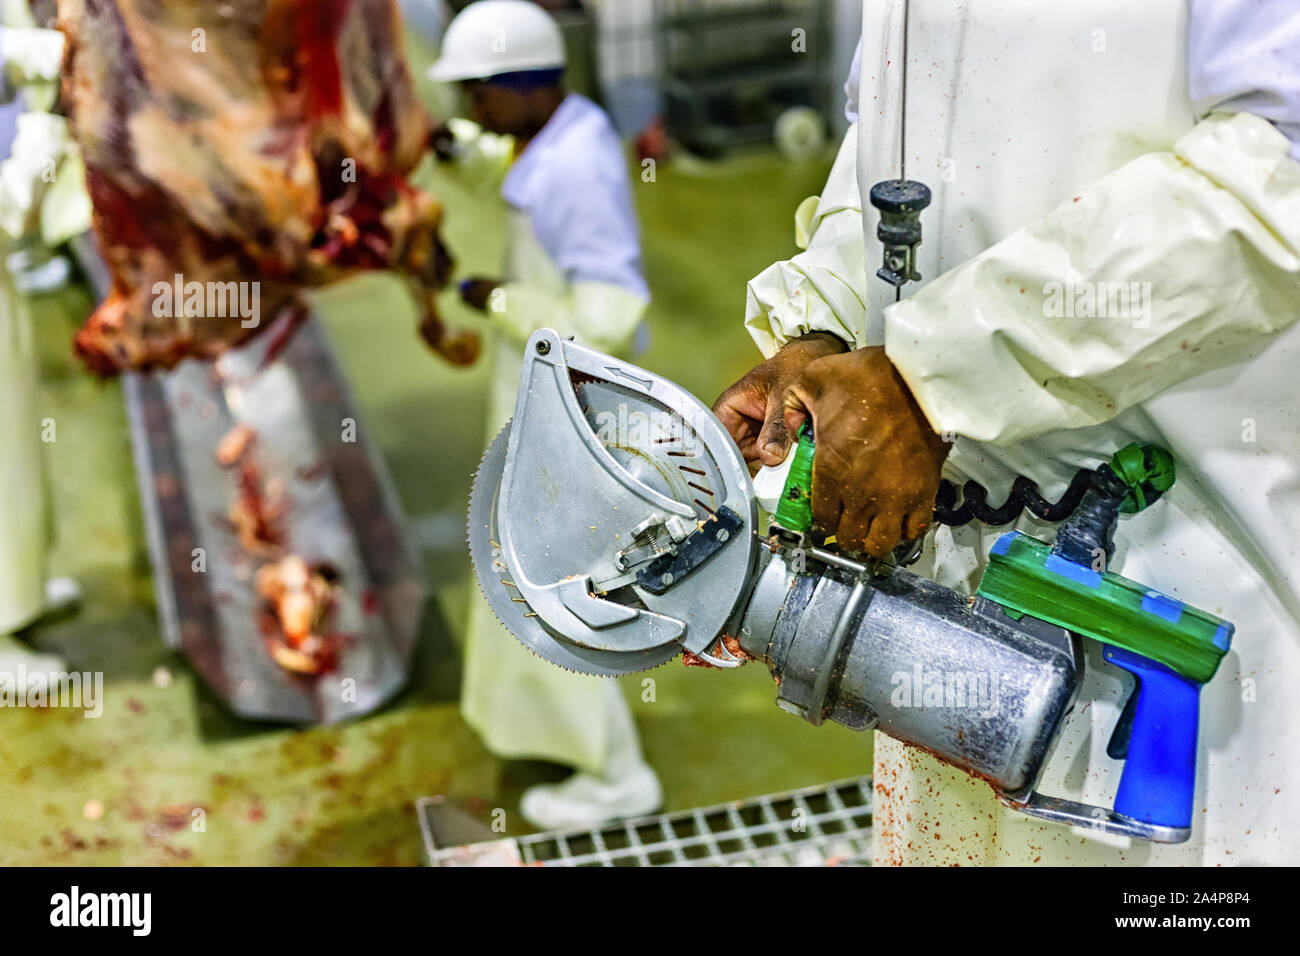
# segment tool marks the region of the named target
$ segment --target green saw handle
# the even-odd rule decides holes
[[[796,445],[792,453],[794,458],[781,495],[774,518],[775,523],[786,530],[800,534],[810,533],[812,528],[812,479],[815,444],[811,423],[805,420],[798,433]]]

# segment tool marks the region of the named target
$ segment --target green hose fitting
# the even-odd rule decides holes
[[[801,534],[810,533],[812,526],[812,475],[815,444],[810,423],[805,421],[799,431],[791,465],[773,521],[785,530]]]
[[[1143,510],[1154,502],[1174,484],[1176,476],[1175,460],[1170,452],[1162,446],[1150,444],[1142,445],[1132,443],[1117,451],[1108,464],[1116,476],[1129,489],[1120,506],[1120,512],[1127,514],[1134,514]]]

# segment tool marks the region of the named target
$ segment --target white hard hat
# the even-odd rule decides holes
[[[441,58],[430,67],[428,74],[431,80],[447,82],[486,78],[506,73],[564,68],[566,60],[562,35],[558,25],[549,14],[529,0],[478,0],[462,10],[449,25],[443,40]]]

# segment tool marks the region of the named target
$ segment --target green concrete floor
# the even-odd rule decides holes
[[[342,726],[299,731],[238,721],[160,641],[120,387],[95,383],[74,366],[67,351],[71,333],[93,304],[83,291],[72,290],[36,303],[44,385],[40,415],[57,421],[57,441],[47,447],[59,535],[50,570],[80,579],[87,598],[80,616],[26,635],[35,648],[62,654],[76,670],[103,670],[107,694],[102,719],[59,710],[0,710],[0,864],[415,864],[420,858],[413,803],[420,795],[447,793],[484,818],[503,807],[510,833],[527,829],[515,810],[523,786],[562,774],[546,764],[501,761],[486,751],[458,715],[459,639],[471,583],[467,557],[459,546],[428,557],[430,600],[409,688],[384,711]],[[766,264],[791,253],[793,208],[824,181],[826,161],[791,167],[765,152],[707,165],[691,162],[661,166],[655,183],[636,182],[651,289],[653,344],[641,361],[709,400],[751,364],[756,353],[741,326],[745,280]],[[462,515],[484,428],[484,370],[452,371],[416,343],[413,308],[395,280],[373,275],[320,295],[317,302],[372,431],[387,457],[409,515]],[[654,702],[642,701],[640,677],[624,682],[650,759],[661,773],[670,810],[862,774],[870,768],[870,739],[835,727],[813,728],[775,708],[773,683],[758,665],[723,674],[673,665],[654,670]],[[494,202],[469,197],[426,170],[425,181],[448,201],[447,234],[464,274],[498,271],[500,212]],[[473,325],[478,319],[450,304],[452,321]]]

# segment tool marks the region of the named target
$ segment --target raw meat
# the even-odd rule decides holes
[[[476,359],[479,342],[470,332],[449,333],[438,318],[434,298],[450,277],[451,261],[439,237],[441,204],[406,180],[426,150],[430,129],[401,52],[401,22],[393,0],[58,0],[59,23],[68,38],[64,96],[84,156],[100,246],[113,275],[112,291],[76,337],[76,351],[86,365],[99,374],[172,367],[186,357],[212,358],[274,326],[286,337],[307,314],[299,293],[369,270],[395,270],[409,277],[421,307],[421,333],[437,352],[456,365]]]
[[[329,633],[329,620],[336,605],[338,587],[329,568],[311,567],[298,555],[291,555],[276,563],[263,566],[256,575],[256,588],[274,617],[274,626],[268,629],[266,640],[268,652],[281,667],[297,673],[314,675],[329,671],[337,662],[340,636]]]

